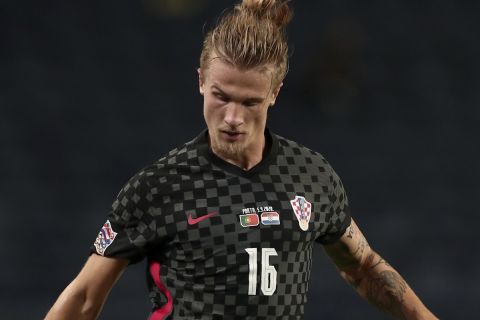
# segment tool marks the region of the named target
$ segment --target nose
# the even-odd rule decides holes
[[[226,124],[233,128],[240,126],[244,122],[243,115],[244,111],[242,106],[236,103],[230,103],[226,108],[225,117],[224,115],[224,120]]]

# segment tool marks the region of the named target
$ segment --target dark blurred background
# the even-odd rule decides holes
[[[233,1],[193,0],[95,1],[22,1],[2,1],[0,5],[0,230],[0,319],[41,319],[63,289],[79,271],[117,193],[128,177],[172,148],[196,136],[204,126],[196,70],[204,33]],[[276,105],[270,112],[269,126],[274,132],[300,142],[322,153],[333,165],[345,183],[355,218],[372,246],[400,271],[424,302],[443,319],[471,319],[479,316],[480,259],[477,244],[480,218],[477,201],[480,195],[479,130],[480,1],[330,0],[294,0],[295,17],[288,31],[293,53],[290,71]],[[319,245],[316,251],[306,319],[382,319],[387,318],[363,301],[340,278]],[[145,285],[144,262],[129,268],[113,291],[100,319],[145,319],[150,309]]]

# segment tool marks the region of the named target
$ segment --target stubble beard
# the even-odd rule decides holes
[[[222,158],[239,160],[244,157],[246,147],[245,142],[230,142],[222,141],[220,137],[214,136],[211,142],[211,147],[214,152]]]

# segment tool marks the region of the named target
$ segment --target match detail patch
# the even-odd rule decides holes
[[[246,214],[244,215],[240,215],[240,223],[242,227],[249,227],[258,226],[259,224],[259,218],[257,214]]]
[[[311,214],[311,210],[312,206],[310,202],[307,201],[304,197],[300,196],[296,196],[295,199],[290,201],[292,207],[296,217],[298,218],[300,228],[304,231],[308,231],[308,225],[310,220]]]
[[[105,224],[102,227],[95,241],[94,245],[96,249],[97,253],[103,256],[105,251],[113,242],[117,234],[113,229],[109,220],[107,220]]]
[[[280,218],[278,213],[276,212],[263,212],[261,215],[261,223],[264,225],[280,225]]]

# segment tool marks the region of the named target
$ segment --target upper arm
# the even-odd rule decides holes
[[[49,320],[64,319],[96,319],[110,291],[115,283],[121,275],[130,261],[124,260],[109,258],[93,254],[89,258],[77,277],[69,284],[59,297],[45,318]]]
[[[339,240],[332,244],[323,245],[326,252],[331,259],[340,270],[359,267],[360,266],[367,262],[372,253],[372,251],[367,241],[352,218],[351,223]]]
[[[86,263],[72,284],[85,293],[88,298],[97,299],[103,301],[106,297],[115,283],[129,264],[128,260],[104,257],[93,253],[88,259]]]

